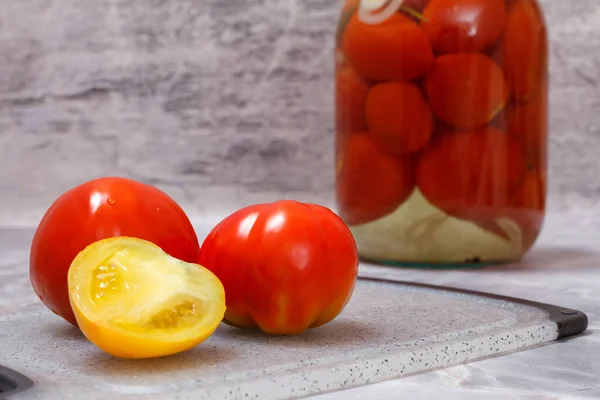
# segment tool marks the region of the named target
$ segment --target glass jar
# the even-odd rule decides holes
[[[382,263],[439,266],[470,263],[506,262],[519,259],[534,243],[541,229],[545,209],[547,149],[548,49],[546,26],[537,0],[346,0],[337,28],[336,65],[336,195],[339,214],[351,228],[362,258]]]

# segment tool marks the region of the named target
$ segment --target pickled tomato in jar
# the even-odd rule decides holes
[[[508,262],[520,259],[534,244],[541,229],[545,212],[548,120],[548,42],[544,17],[537,0],[345,0],[336,31],[335,75],[336,193],[338,212],[354,233],[361,258],[386,264],[438,266]]]

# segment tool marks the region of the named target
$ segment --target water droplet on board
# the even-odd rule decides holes
[[[114,199],[110,198],[107,201],[107,202],[109,205],[113,205],[117,203],[116,202]]]

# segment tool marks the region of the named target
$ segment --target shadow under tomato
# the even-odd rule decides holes
[[[293,348],[308,348],[338,346],[352,348],[368,342],[374,340],[374,335],[378,335],[378,330],[371,327],[368,323],[358,320],[345,319],[341,315],[339,318],[321,327],[310,329],[299,335],[272,335],[264,333],[257,328],[249,329],[236,328],[224,325],[223,329],[220,329],[219,335],[228,340],[231,340],[233,344],[237,342],[242,343],[249,341],[258,343],[276,348],[286,347]]]
[[[58,317],[56,317],[53,321],[49,322],[46,328],[48,332],[58,340],[78,340],[85,341],[87,340],[79,328],[74,326]]]
[[[207,343],[203,343],[194,348],[184,352],[165,357],[145,359],[125,359],[114,357],[98,349],[85,355],[82,359],[82,363],[88,367],[93,367],[94,373],[102,376],[118,378],[129,375],[134,371],[137,376],[157,376],[167,373],[170,375],[183,371],[196,370],[204,368],[215,368],[222,364],[236,359],[236,351],[233,346],[227,347],[223,345],[218,345]]]
[[[236,358],[236,352],[234,346],[228,346],[211,338],[192,349],[176,354],[159,358],[143,359],[126,359],[115,357],[102,351],[87,339],[79,329],[58,318],[52,321],[44,328],[56,342],[66,343],[65,351],[72,351],[77,353],[76,362],[93,375],[98,375],[119,378],[132,371],[139,375],[150,375],[188,370],[194,368],[216,366],[222,363]],[[47,357],[53,357],[52,349],[48,349]],[[66,358],[73,358],[71,353]]]

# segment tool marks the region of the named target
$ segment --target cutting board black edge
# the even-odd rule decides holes
[[[577,335],[585,331],[588,326],[588,318],[586,314],[580,311],[559,306],[512,297],[477,291],[436,285],[387,279],[383,278],[369,277],[362,276],[357,279],[364,281],[368,281],[381,283],[396,284],[434,290],[451,292],[509,302],[530,306],[540,309],[546,312],[550,321],[557,325],[557,331],[558,335],[557,339],[561,339]],[[34,385],[33,381],[27,377],[17,372],[4,367],[0,366],[0,400],[28,389]],[[9,388],[5,391],[3,388]]]
[[[548,319],[557,325],[558,339],[562,339],[580,334],[586,331],[589,323],[587,315],[581,311],[554,305],[519,298],[472,290],[429,284],[365,276],[360,276],[358,280],[394,284],[399,284],[427,289],[457,293],[520,304],[534,307],[545,311],[548,315]]]
[[[27,389],[28,389],[34,385],[34,382],[29,378],[15,371],[5,367],[0,366],[0,400],[3,400],[7,398],[7,396],[12,396]]]

